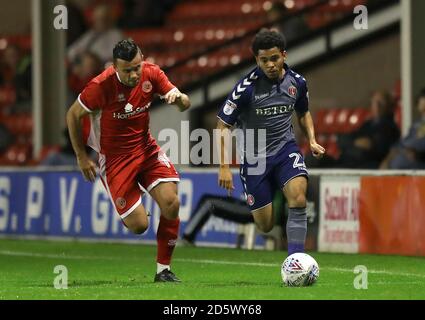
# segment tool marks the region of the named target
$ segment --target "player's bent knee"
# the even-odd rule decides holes
[[[167,199],[164,205],[163,212],[164,216],[169,219],[175,219],[179,216],[178,215],[180,204],[178,196],[176,195],[177,196],[170,197]]]
[[[294,197],[289,201],[289,207],[294,207],[301,208],[306,207],[306,197],[302,192]]]
[[[267,233],[270,232],[273,228],[273,223],[258,223],[257,221],[256,225],[260,231],[265,232],[263,233]]]
[[[142,223],[135,225],[129,228],[134,234],[141,234],[145,232],[148,228],[148,223]]]

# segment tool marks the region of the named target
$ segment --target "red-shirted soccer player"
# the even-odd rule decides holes
[[[99,154],[99,175],[117,211],[126,227],[136,234],[142,234],[148,227],[148,215],[141,202],[141,187],[147,191],[159,205],[161,213],[157,234],[158,251],[157,256],[157,273],[153,281],[160,282],[181,282],[170,270],[171,258],[178,234],[179,224],[179,200],[177,194],[177,183],[179,176],[174,167],[152,137],[149,130],[149,106],[155,94],[159,94],[169,104],[176,104],[182,112],[190,107],[190,101],[187,95],[180,92],[168,79],[162,70],[156,65],[143,61],[143,56],[138,46],[131,39],[120,41],[113,50],[114,65],[108,68],[89,83],[67,113],[67,122],[70,136],[80,169],[85,179],[94,182],[96,175],[96,166],[87,155],[84,146],[84,141]],[[81,118],[90,114],[90,129],[87,137],[83,137]]]

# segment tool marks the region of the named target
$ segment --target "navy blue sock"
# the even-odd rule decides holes
[[[289,208],[289,212],[287,224],[286,228],[288,245],[288,256],[294,253],[300,252],[304,252],[305,248],[305,242],[307,230],[307,222],[306,207],[302,208]]]

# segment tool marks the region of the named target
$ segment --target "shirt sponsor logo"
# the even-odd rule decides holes
[[[276,106],[265,108],[257,108],[256,111],[256,115],[261,116],[270,116],[279,114],[290,113],[294,110],[294,105],[284,105],[280,106]]]
[[[146,105],[142,107],[138,107],[134,110],[133,111],[134,106],[132,106],[129,102],[125,107],[124,109],[125,113],[114,112],[113,114],[113,118],[123,120],[123,119],[127,119],[140,113],[144,112],[149,108],[151,103],[149,103]]]
[[[225,115],[231,115],[236,108],[237,106],[236,104],[229,100],[227,100],[225,105],[223,109]]]
[[[256,95],[255,96],[255,100],[257,100],[265,98],[269,96],[271,94],[267,93],[264,93],[266,94]]]
[[[124,107],[126,113],[129,113],[133,111],[133,104],[132,106],[129,102],[125,107],[125,109]]]

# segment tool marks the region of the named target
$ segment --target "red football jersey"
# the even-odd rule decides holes
[[[120,154],[132,152],[143,153],[144,148],[155,142],[149,131],[149,115],[148,111],[155,94],[163,96],[175,87],[160,68],[154,64],[143,61],[140,81],[134,88],[122,84],[113,66],[109,67],[105,71],[89,82],[78,98],[79,103],[90,113],[90,129],[83,128],[83,132],[87,132],[86,143],[95,150],[103,154]]]

